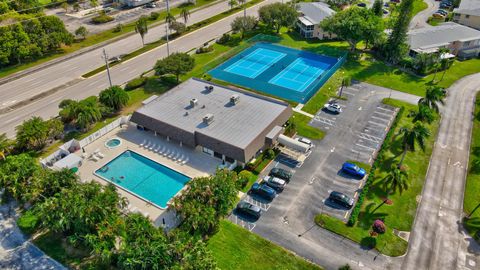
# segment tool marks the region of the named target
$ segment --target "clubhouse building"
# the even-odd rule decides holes
[[[130,121],[136,124],[138,129],[153,133],[170,141],[176,142],[182,146],[190,147],[221,160],[230,167],[245,164],[258,155],[264,149],[275,145],[278,137],[283,131],[283,126],[292,114],[292,108],[288,103],[272,98],[235,88],[223,86],[198,79],[192,78],[160,96],[153,96],[143,102],[143,107],[134,112]]]

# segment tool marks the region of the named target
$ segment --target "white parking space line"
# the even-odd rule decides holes
[[[360,143],[355,143],[355,145],[368,149],[375,151],[377,149],[375,148],[369,147],[364,145],[358,144]]]
[[[381,106],[377,106],[377,110],[378,109],[391,112],[393,113],[395,110],[394,109],[386,108]]]
[[[374,114],[378,114],[387,116],[391,119],[393,116],[393,112],[385,113],[386,112],[376,111],[375,110]]]
[[[378,123],[373,121],[369,121],[367,122],[373,124],[377,126],[381,126],[383,128],[387,127],[386,126],[386,124],[384,123]]]
[[[386,120],[386,119],[375,116],[372,115],[371,118],[385,122],[389,122],[391,120]]]
[[[346,91],[342,91],[342,94],[347,94],[348,95],[355,96],[356,94],[355,93],[351,93]]]
[[[355,91],[357,92],[361,90],[360,89],[353,87],[349,87],[346,89]]]
[[[314,119],[315,120],[322,123],[332,126],[334,126],[335,122],[336,121],[332,121],[332,120],[317,116],[315,116]]]
[[[364,133],[360,133],[358,136],[363,139],[370,141],[371,141],[378,144],[379,143],[381,142],[381,139],[377,137],[369,135]]]

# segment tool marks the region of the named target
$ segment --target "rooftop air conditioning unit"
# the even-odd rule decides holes
[[[207,125],[209,125],[213,122],[214,118],[214,115],[209,113],[207,114],[203,117],[203,123]]]
[[[205,91],[209,92],[213,91],[214,87],[210,85],[206,85],[205,87]]]
[[[198,99],[194,98],[193,97],[190,101],[190,105],[192,108],[197,106],[198,104]]]
[[[230,103],[234,105],[238,103],[240,98],[240,96],[236,94],[235,94],[231,96],[230,99]]]

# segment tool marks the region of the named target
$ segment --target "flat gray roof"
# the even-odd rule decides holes
[[[192,133],[197,132],[222,141],[234,146],[243,148],[247,146],[284,111],[289,107],[288,103],[242,90],[232,89],[198,79],[192,78],[179,85],[140,108],[136,112]],[[203,118],[208,114],[213,114],[213,121],[208,125],[203,122]],[[234,94],[240,98],[237,104],[233,105],[229,100]],[[189,102],[193,99],[197,99],[198,106],[192,107]],[[213,86],[213,91],[206,91],[205,86]]]
[[[466,15],[480,16],[480,0],[462,0],[460,3],[459,7],[455,9],[454,10],[455,13],[468,14]]]
[[[457,41],[467,41],[476,40],[480,39],[480,31],[476,30],[472,28],[455,23],[451,22],[447,22],[434,27],[423,28],[412,30],[408,32],[408,44],[410,45],[410,49],[415,50],[428,50],[433,48],[445,46],[452,42]]]
[[[334,14],[336,12],[330,8],[327,4],[319,2],[315,2],[303,3],[303,2],[298,4],[298,10],[302,13],[304,18],[305,18],[313,24],[318,24],[324,19]]]

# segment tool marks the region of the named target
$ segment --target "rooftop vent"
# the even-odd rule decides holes
[[[198,99],[194,98],[193,97],[190,101],[190,105],[192,108],[198,106]]]
[[[206,85],[205,88],[204,93],[209,93],[213,91],[214,87],[210,85]]]
[[[210,113],[206,114],[203,118],[203,123],[207,125],[209,125],[213,122],[214,118],[214,115]]]
[[[240,96],[236,94],[235,94],[231,96],[230,99],[230,103],[234,105],[238,103],[240,98]]]

